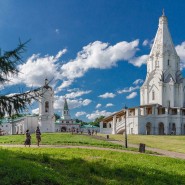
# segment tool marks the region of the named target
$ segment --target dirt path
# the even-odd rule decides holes
[[[76,148],[91,149],[101,150],[112,151],[116,151],[118,152],[140,154],[139,152],[125,150],[109,148],[96,147],[92,146],[76,146],[60,145],[42,145],[38,148]],[[157,155],[159,156],[163,156],[175,158],[185,159],[185,154],[174,152],[158,149],[154,148],[146,147],[146,150],[149,150],[163,155]],[[23,145],[4,144],[3,146],[1,143],[0,147],[18,147],[25,148],[25,146]],[[110,142],[122,145],[124,143],[121,141],[117,141],[113,140],[115,141],[108,141]],[[137,145],[132,144],[128,144],[128,147],[139,148],[139,146]],[[39,147],[36,145],[31,145],[31,148],[37,148]],[[149,155],[153,155],[155,154],[151,154]]]
[[[151,151],[159,153],[165,156],[172,157],[172,158],[176,158],[185,159],[185,154],[171,151],[164,150],[155,148],[147,147],[147,145],[145,149]],[[111,141],[109,141],[109,142],[117,144],[123,145],[123,141],[119,141],[113,140]],[[128,144],[128,147],[138,148],[139,150],[139,145],[135,144]]]

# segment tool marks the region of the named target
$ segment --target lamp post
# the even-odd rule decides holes
[[[126,118],[126,114],[128,107],[127,108],[125,104],[124,110],[125,108],[125,148],[128,148],[127,139],[127,127]]]

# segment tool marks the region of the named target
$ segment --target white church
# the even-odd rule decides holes
[[[140,89],[140,106],[122,110],[114,114],[103,119],[103,120],[100,124],[100,132],[108,134],[117,134],[125,132],[125,124],[126,126],[126,130],[128,134],[163,135],[168,134],[181,135],[185,135],[185,80],[182,76],[180,69],[180,59],[175,49],[168,27],[168,21],[163,11],[163,15],[159,19],[159,25],[151,51],[147,60],[147,72],[145,81]]]
[[[53,106],[54,100],[54,92],[52,88],[48,85],[48,82],[46,78],[45,83],[40,89],[40,94],[43,95],[39,97],[39,115],[26,115],[26,116],[15,119],[10,119],[6,118],[3,120],[1,120],[0,129],[0,135],[9,134],[23,134],[28,128],[31,133],[35,132],[35,131],[38,125],[40,128],[41,132],[55,132],[55,123],[54,125],[55,119]]]

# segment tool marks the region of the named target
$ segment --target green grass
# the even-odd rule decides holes
[[[126,149],[125,147],[119,144],[112,143],[105,139],[100,139],[95,136],[84,135],[67,133],[43,133],[42,136],[42,140],[41,145],[66,145],[85,146],[92,146],[108,148],[121,149],[138,152],[138,149],[136,148],[130,147]],[[0,144],[24,144],[25,136],[26,135],[10,135],[6,136],[0,136]],[[35,134],[30,135],[32,136],[31,142],[32,144],[36,144],[36,141]],[[148,154],[158,154],[157,152],[147,151],[145,152]]]
[[[185,161],[181,160],[162,157],[150,156],[143,154],[136,154],[124,153],[109,151],[104,151],[85,149],[78,149],[40,148],[12,148],[4,149],[0,148],[0,185],[38,185],[36,184],[43,185],[87,185],[91,184],[102,185],[146,185],[150,184],[155,185],[166,185],[185,184]]]
[[[156,135],[128,135],[128,143],[135,144],[144,143],[149,147],[163,149],[165,150],[178,152],[185,153],[185,136],[163,135],[164,136]],[[114,139],[124,141],[124,135],[120,135],[118,134],[116,135],[109,135],[110,139]],[[100,134],[98,135],[105,138],[106,136],[107,135]]]
[[[122,146],[115,144],[110,143],[105,140],[100,140],[87,135],[73,134],[73,135],[70,133],[45,133],[43,134],[42,135],[42,139],[41,144],[44,145],[81,145],[92,146],[109,147],[118,148],[122,148]],[[0,136],[0,144],[24,144],[25,136],[26,135],[10,135],[6,136]],[[36,141],[35,134],[32,134],[32,144],[36,144]]]

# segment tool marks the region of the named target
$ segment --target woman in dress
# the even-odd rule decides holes
[[[24,145],[25,143],[25,148],[27,144],[28,145],[29,145],[30,148],[31,142],[31,136],[28,129],[27,131],[26,129],[26,139]]]

